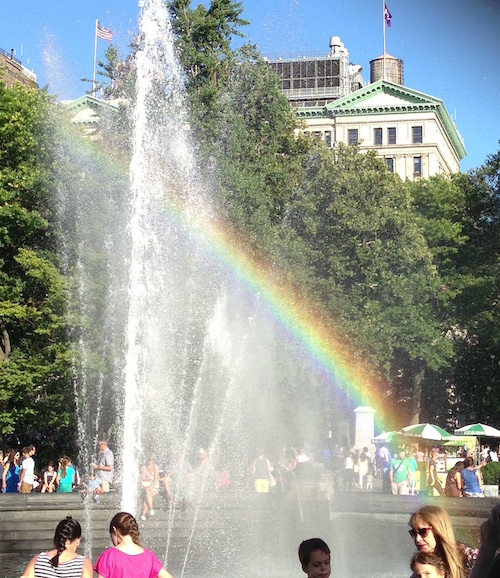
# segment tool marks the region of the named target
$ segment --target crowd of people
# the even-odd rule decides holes
[[[452,457],[437,447],[433,447],[427,450],[416,445],[412,447],[404,446],[396,448],[391,452],[386,445],[379,445],[373,458],[367,449],[339,453],[342,465],[341,478],[344,490],[359,489],[373,489],[373,478],[382,478],[384,491],[397,495],[414,495],[418,493],[451,497],[484,497],[481,469],[491,461],[498,461],[498,452],[488,446],[474,449],[460,448],[454,453],[455,462],[447,473],[445,469],[447,458]],[[447,474],[444,486],[438,474]]]
[[[476,453],[465,448],[459,450],[459,460],[448,473],[446,487],[442,489],[437,474],[438,448],[432,448],[427,455],[418,448],[398,448],[393,454],[382,445],[373,456],[366,447],[359,451],[346,451],[342,449],[324,450],[319,461],[339,474],[346,489],[369,489],[374,477],[387,478],[391,493],[403,495],[414,492],[415,484],[412,478],[419,470],[425,478],[427,491],[437,490],[440,495],[476,497],[482,495],[480,470],[489,461],[498,461],[497,451],[486,448]],[[155,555],[140,545],[138,523],[131,514],[120,512],[110,522],[110,535],[113,546],[101,554],[93,567],[90,561],[76,553],[82,536],[78,521],[68,517],[57,526],[54,538],[54,549],[34,557],[23,574],[23,578],[43,578],[54,575],[53,568],[64,567],[64,576],[90,578],[95,570],[100,578],[147,577],[171,578]],[[500,546],[500,505],[495,507],[481,529],[482,546],[479,551],[456,540],[449,517],[444,509],[436,505],[424,505],[411,515],[409,532],[417,550],[410,563],[413,578],[429,577],[452,578],[490,578],[499,574],[500,558],[495,553]],[[114,472],[114,455],[105,440],[99,440],[98,458],[90,466],[90,479],[82,484],[77,471],[67,456],[62,456],[56,466],[50,461],[39,475],[35,474],[36,449],[33,445],[25,447],[20,451],[11,448],[1,460],[2,491],[28,493],[37,490],[48,493],[71,491],[78,487],[95,496],[110,490]],[[142,520],[155,515],[154,499],[162,490],[170,501],[192,498],[202,486],[208,484],[216,490],[230,485],[229,472],[214,469],[206,451],[200,447],[197,453],[198,462],[193,468],[182,455],[177,456],[170,468],[161,468],[154,455],[150,455],[141,469],[141,482],[143,493]],[[256,493],[268,493],[280,484],[286,485],[288,476],[307,472],[314,462],[312,454],[303,448],[291,453],[284,450],[280,459],[268,459],[263,449],[258,450],[250,468]],[[328,578],[330,574],[330,550],[323,540],[315,538],[302,542],[299,548],[299,558],[304,572],[311,578]]]
[[[459,448],[456,461],[447,473],[445,482],[444,457],[436,446],[427,451],[416,445],[396,448],[391,452],[386,445],[379,445],[374,453],[366,447],[352,451],[337,447],[325,448],[315,456],[306,449],[285,448],[276,457],[268,457],[263,449],[259,449],[249,468],[249,477],[256,493],[286,492],[294,480],[306,475],[319,463],[332,472],[332,489],[334,493],[341,490],[348,491],[355,489],[372,490],[375,479],[382,479],[384,491],[398,495],[413,495],[417,493],[453,497],[484,497],[481,470],[489,461],[498,461],[498,451],[487,446],[475,449]],[[60,457],[56,464],[51,460],[39,471],[35,466],[36,447],[30,444],[20,451],[12,447],[4,454],[0,450],[0,476],[3,493],[24,493],[37,492],[46,493],[79,491],[91,493],[97,500],[99,494],[108,492],[113,486],[114,470],[114,454],[104,439],[98,442],[98,456],[83,480],[78,469],[66,455]],[[149,456],[140,473],[144,501],[141,519],[154,515],[154,498],[162,493],[168,501],[181,505],[192,500],[202,486],[220,490],[232,486],[229,469],[213,467],[206,449],[198,448],[196,465],[192,467],[184,455],[180,454],[167,466],[158,462],[154,454]]]
[[[73,464],[71,458],[65,455],[61,456],[55,465],[53,461],[49,461],[41,470],[37,470],[35,462],[36,447],[32,445],[26,446],[20,451],[14,448],[10,448],[4,453],[0,449],[0,477],[2,481],[1,493],[29,493],[33,492],[50,493],[67,493],[77,490],[88,491],[96,495],[108,491],[113,480],[114,458],[113,453],[109,448],[106,441],[102,440],[98,443],[99,453],[96,463],[90,465],[92,472],[86,481],[82,482],[80,472]]]

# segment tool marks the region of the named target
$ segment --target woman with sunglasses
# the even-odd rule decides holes
[[[447,570],[446,574],[447,578],[468,578],[478,554],[478,550],[459,542],[455,538],[450,519],[446,511],[442,507],[431,505],[426,505],[417,510],[411,517],[409,523],[411,527],[410,534],[415,541],[415,545],[419,551],[428,552],[436,552],[442,559]]]

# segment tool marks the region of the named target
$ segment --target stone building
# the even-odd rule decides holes
[[[16,58],[12,49],[10,53],[0,48],[0,75],[6,86],[10,86],[17,81],[24,85],[27,88],[37,88],[36,75],[31,71],[22,65],[21,61]]]
[[[358,145],[360,151],[375,150],[386,162],[389,169],[400,176],[403,180],[425,178],[440,174],[449,175],[460,171],[460,161],[466,154],[464,143],[446,109],[443,100],[403,86],[403,64],[401,60],[389,55],[378,57],[370,62],[370,84],[363,86],[361,67],[351,64],[348,59],[348,52],[338,37],[331,37],[329,56],[313,58],[293,58],[268,60],[268,65],[280,78],[283,92],[293,107],[302,123],[301,131],[324,141],[328,147],[334,150],[342,143],[346,145]]]
[[[297,110],[298,118],[304,121],[304,131],[326,142],[327,146],[334,149],[341,143],[348,145],[358,144],[360,151],[375,150],[379,156],[384,158],[390,170],[396,173],[404,180],[413,180],[421,177],[426,178],[439,174],[449,175],[460,171],[459,162],[466,154],[463,142],[441,100],[386,80],[379,80],[323,107],[303,107]]]

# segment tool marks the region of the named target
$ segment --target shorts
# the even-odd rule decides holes
[[[109,492],[110,486],[108,481],[105,481],[99,478],[96,478],[92,480],[89,480],[88,484],[88,488],[95,492],[96,491],[100,488],[102,493],[106,493]]]
[[[33,484],[29,484],[23,481],[21,484],[20,491],[20,493],[31,493],[33,488]]]
[[[269,480],[267,479],[255,479],[254,483],[256,492],[259,493],[269,493]]]

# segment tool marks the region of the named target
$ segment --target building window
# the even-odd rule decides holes
[[[396,128],[394,127],[392,127],[387,129],[388,133],[388,144],[391,145],[396,144]]]
[[[317,140],[321,140],[322,135],[321,131],[316,131],[314,132],[314,136]]]
[[[391,173],[394,173],[394,158],[385,158],[385,161],[388,168]]]
[[[358,129],[348,129],[348,144],[349,146],[356,145],[358,142]]]
[[[331,149],[332,141],[331,131],[325,131],[325,142],[327,147]]]
[[[374,128],[374,144],[377,145],[382,145],[382,128]]]
[[[422,174],[422,157],[418,156],[413,158],[414,172],[414,177],[420,177]]]
[[[422,137],[422,126],[416,126],[412,127],[412,142],[415,144],[419,144],[423,142]]]

